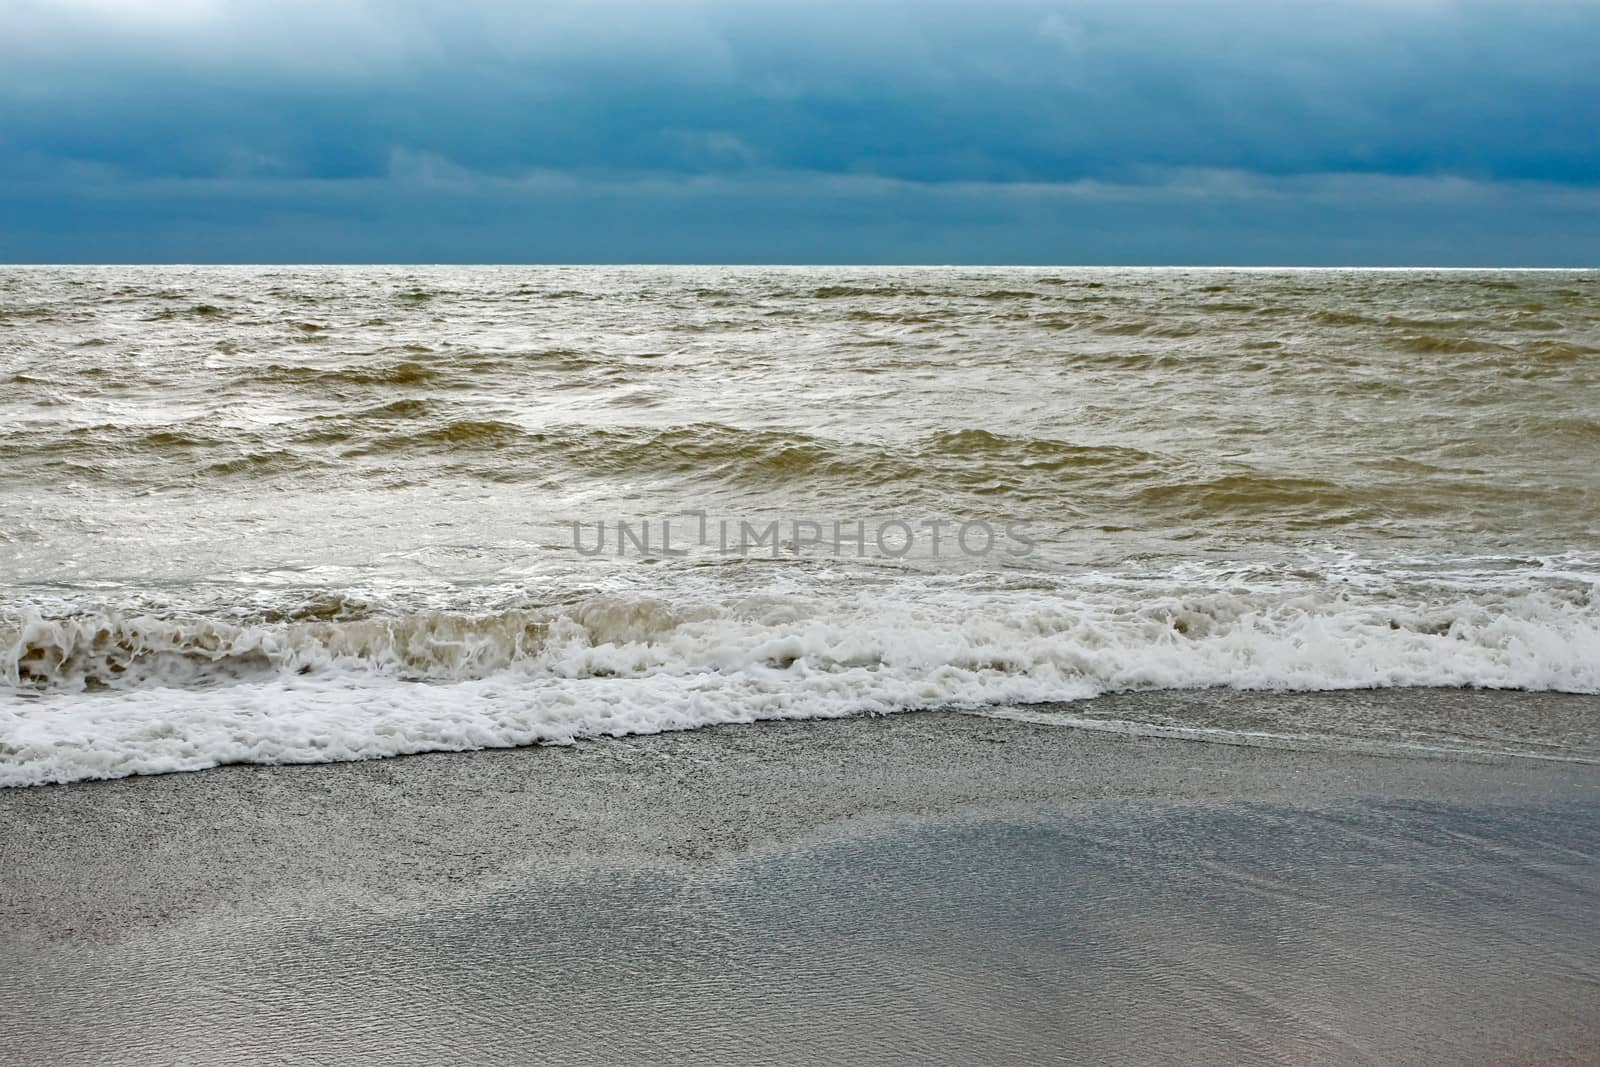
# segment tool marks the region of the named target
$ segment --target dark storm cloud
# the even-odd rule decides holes
[[[1593,3],[1056,3],[553,3],[531,13],[484,2],[29,0],[0,14],[0,183],[0,257],[88,257],[114,233],[185,258],[252,258],[249,243],[300,229],[321,258],[525,258],[491,239],[511,221],[582,214],[599,230],[626,216],[628,237],[575,236],[545,258],[710,258],[702,250],[742,250],[740,258],[790,258],[781,248],[840,260],[948,246],[947,259],[990,258],[1039,226],[1063,228],[998,258],[1041,259],[1097,217],[1118,217],[1135,244],[1164,234],[1172,257],[1230,260],[1229,232],[1245,243],[1262,219],[1314,236],[1337,218],[1373,230],[1370,259],[1406,259],[1405,246],[1486,255],[1505,221],[1475,212],[1522,213],[1530,224],[1558,222],[1548,256],[1569,262],[1600,179],[1600,5]],[[407,209],[441,218],[432,238],[400,224]],[[1099,186],[1125,190],[1114,208],[1092,207]]]

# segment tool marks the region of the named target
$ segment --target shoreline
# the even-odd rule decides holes
[[[220,763],[0,784],[0,797],[12,790],[49,789],[112,781],[209,772],[236,766],[322,766],[526,748],[560,748],[609,741],[727,729],[781,722],[798,724],[868,718],[950,713],[1131,736],[1299,750],[1330,750],[1405,758],[1480,758],[1523,757],[1600,764],[1600,694],[1506,688],[1404,686],[1305,690],[1247,689],[1220,687],[1128,690],[1063,701],[938,706],[791,717],[783,715],[567,736],[514,743],[482,742],[476,747],[424,747],[380,754],[284,759],[235,757]],[[1531,713],[1510,718],[1496,714],[1495,694]]]
[[[251,859],[284,885],[350,882],[364,890],[482,877],[530,855],[546,866],[709,862],[759,848],[828,837],[877,820],[921,819],[1091,800],[1164,799],[1174,802],[1388,796],[1436,799],[1466,790],[1479,800],[1512,800],[1600,786],[1600,696],[1498,691],[1399,689],[1306,694],[1216,690],[1137,693],[1029,709],[939,710],[827,719],[775,720],[516,748],[420,753],[369,761],[278,765],[234,764],[197,771],[0,789],[0,822],[11,827],[0,892],[10,930],[45,930],[45,916],[93,899],[102,882],[74,889],[93,863],[114,865],[124,880],[114,896],[122,905],[148,899],[159,915],[193,913],[200,904],[187,890],[176,894],[149,857],[180,852],[186,863],[205,865],[206,855],[182,851],[204,839],[231,867],[215,885],[260,903],[264,879],[238,873],[241,861]],[[1496,722],[1508,725],[1478,752],[1418,749],[1363,749],[1370,727],[1409,715],[1420,737],[1449,725],[1483,735]],[[1328,731],[1307,744],[1265,743],[1197,731],[1239,731],[1286,723]],[[1537,749],[1507,753],[1507,736],[1535,746],[1558,738],[1565,754],[1549,760]],[[370,862],[369,849],[400,845],[409,858],[392,868]],[[1056,723],[1063,722],[1098,712],[1089,729]],[[659,836],[642,839],[634,830],[647,818]],[[718,801],[725,796],[740,799],[738,819]],[[353,834],[363,843],[353,851],[334,843]],[[1129,713],[1146,721],[1123,730]],[[107,915],[137,914],[116,906]]]
[[[545,747],[415,755],[362,763],[256,766],[0,791],[6,862],[0,866],[0,1045],[32,1064],[94,1058],[133,1063],[344,1059],[590,1062],[653,1058],[797,1061],[861,1053],[866,1062],[1102,1056],[1132,1049],[1151,1062],[1175,1061],[1174,1048],[1239,1062],[1501,1058],[1578,1063],[1600,1046],[1600,944],[1583,934],[1600,894],[1600,767],[1506,756],[1403,758],[1346,751],[1202,743],[947,712],[911,712],[881,717],[767,722]],[[1600,718],[1600,699],[1481,691],[1367,691],[1366,709],[1522,720],[1521,735],[1564,735]],[[1310,695],[1208,695],[1233,721],[1346,714],[1353,698]]]

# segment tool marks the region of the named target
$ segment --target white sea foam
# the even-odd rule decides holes
[[[936,707],[1063,701],[1123,690],[1210,687],[1304,690],[1410,686],[1466,686],[1600,693],[1600,609],[1587,582],[1507,574],[1434,576],[1429,584],[1286,579],[1245,583],[1214,571],[1159,583],[1103,576],[980,588],[969,581],[909,575],[870,588],[814,581],[736,591],[678,580],[659,589],[608,593],[534,607],[370,607],[244,617],[154,607],[22,613],[0,627],[0,662],[9,683],[0,694],[0,786],[195,769],[233,762],[282,763],[352,760],[426,751],[502,747],[779,718],[813,718]]]

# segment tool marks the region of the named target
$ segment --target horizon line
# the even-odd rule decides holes
[[[1347,271],[1352,270],[1399,272],[1435,271],[1584,272],[1600,270],[1600,263],[1578,266],[1474,265],[1452,264],[1311,264],[1125,263],[950,263],[916,262],[645,261],[424,261],[385,260],[363,261],[248,261],[244,260],[208,261],[0,261],[0,268],[85,268],[166,267],[217,268],[248,267],[321,268],[352,267],[434,268],[439,267],[540,269],[591,268],[695,268],[840,269],[970,269],[1089,270]]]

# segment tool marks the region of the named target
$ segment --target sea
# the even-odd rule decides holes
[[[1600,693],[1600,272],[1479,270],[689,267],[36,267],[0,267],[0,786],[21,786],[252,763],[328,762],[749,723],[945,708],[998,713],[1078,706],[1086,722],[1104,694],[1199,689],[1318,691],[1422,686]]]

